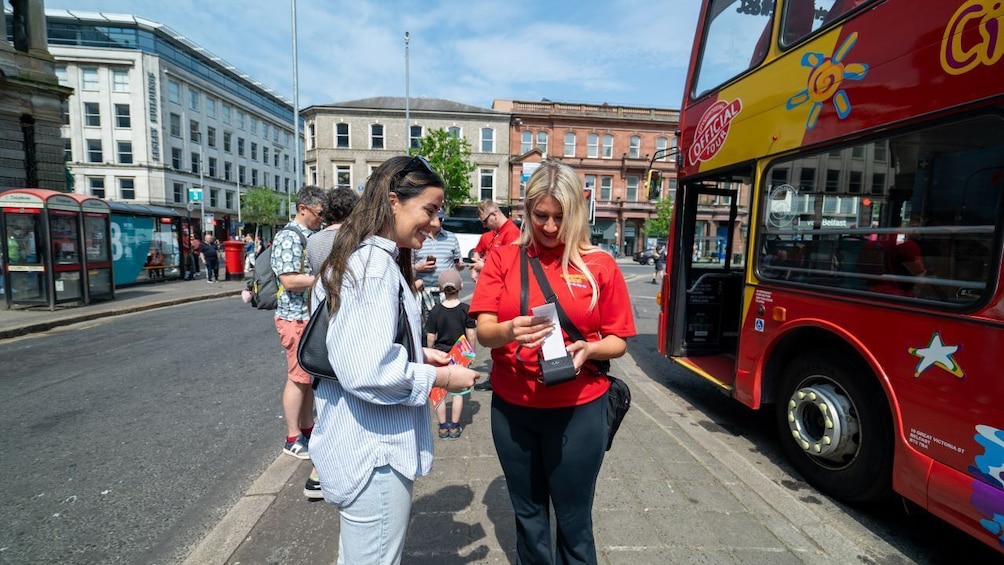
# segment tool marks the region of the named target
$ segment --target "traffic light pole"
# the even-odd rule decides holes
[[[646,176],[646,183],[648,191],[648,196],[649,200],[655,200],[661,197],[661,186],[662,172],[654,169],[654,162],[659,158],[677,154],[679,149],[677,146],[669,148],[657,150],[653,155],[650,161]]]

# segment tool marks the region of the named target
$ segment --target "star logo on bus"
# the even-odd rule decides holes
[[[914,372],[914,377],[919,378],[924,371],[933,366],[939,367],[960,379],[965,378],[965,373],[952,356],[960,350],[960,345],[946,345],[943,341],[939,332],[934,332],[927,347],[920,348],[907,348],[910,354],[920,358]]]
[[[801,66],[812,69],[807,81],[807,88],[790,97],[785,106],[789,111],[811,101],[808,117],[806,121],[806,129],[810,130],[815,127],[826,101],[832,99],[834,107],[840,120],[846,118],[851,112],[852,107],[847,93],[841,86],[844,80],[861,80],[866,77],[869,67],[863,63],[843,63],[845,59],[857,41],[858,34],[856,32],[849,35],[830,57],[818,52],[807,52],[802,56]]]

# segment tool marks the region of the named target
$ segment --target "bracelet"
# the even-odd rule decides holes
[[[448,389],[450,384],[452,373],[452,365],[448,365],[448,371],[447,380],[445,386],[442,388]]]

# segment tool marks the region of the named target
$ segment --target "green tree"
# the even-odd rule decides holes
[[[673,203],[671,199],[665,198],[655,203],[656,217],[646,220],[643,229],[648,237],[667,238],[673,210]]]
[[[455,137],[445,130],[441,129],[433,129],[421,138],[420,145],[414,153],[424,156],[429,162],[437,173],[442,177],[445,184],[445,198],[444,207],[448,213],[455,205],[477,201],[471,194],[473,186],[471,182],[470,175],[477,167],[470,161],[471,151],[470,145],[466,139]]]
[[[255,233],[256,237],[260,235],[260,228],[261,224],[273,225],[277,218],[283,198],[280,194],[267,187],[253,187],[241,196],[241,208],[242,220],[247,223],[252,223],[256,225]]]

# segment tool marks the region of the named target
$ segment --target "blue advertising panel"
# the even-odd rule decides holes
[[[111,238],[112,256],[114,267],[114,283],[116,287],[134,283],[139,279],[147,260],[148,253],[154,236],[155,218],[151,217],[143,217],[112,213],[111,218]]]

